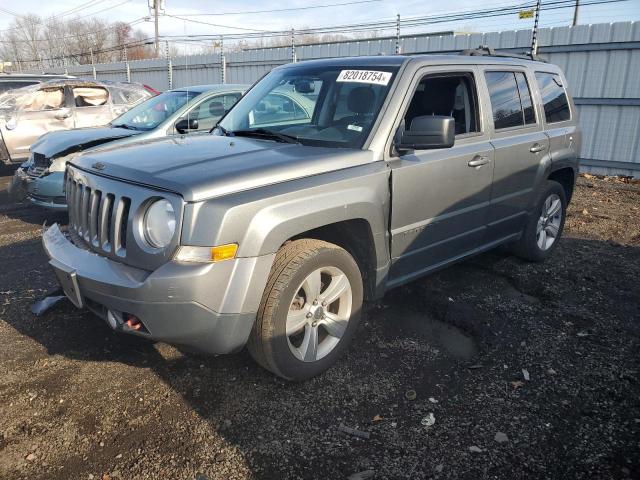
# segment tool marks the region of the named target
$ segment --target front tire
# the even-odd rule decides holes
[[[514,253],[524,259],[536,262],[542,262],[551,256],[558,244],[564,228],[567,206],[566,194],[562,185],[555,181],[547,180],[538,197],[535,208],[528,221],[521,238],[514,247]]]
[[[356,262],[348,252],[334,244],[318,240],[302,239],[285,244],[278,252],[271,271],[248,344],[249,353],[261,366],[286,379],[300,381],[318,375],[334,364],[350,342],[359,322],[363,300],[362,276]]]

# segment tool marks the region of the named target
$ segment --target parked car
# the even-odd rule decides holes
[[[50,209],[63,210],[67,208],[63,189],[64,183],[64,171],[66,162],[83,151],[108,143],[112,146],[121,146],[134,142],[176,134],[182,134],[196,132],[208,132],[242,95],[248,86],[224,84],[226,85],[206,85],[186,87],[165,92],[134,107],[114,120],[106,126],[51,132],[40,137],[31,147],[31,154],[29,160],[16,170],[10,190],[15,199],[20,199],[25,196],[34,204]]]
[[[28,159],[30,145],[45,133],[58,130],[67,130],[75,128],[104,125],[137,104],[154,95],[148,88],[140,84],[89,81],[73,79],[50,81],[6,92],[0,96],[0,160],[7,164],[21,163]]]
[[[55,224],[43,233],[43,246],[63,289],[74,304],[97,312],[114,330],[217,354],[237,351],[246,345],[259,364],[285,379],[302,380],[321,373],[335,362],[354,336],[364,301],[378,298],[386,291],[472,255],[509,243],[519,256],[536,262],[548,259],[558,244],[577,173],[581,134],[563,73],[557,66],[524,58],[503,58],[478,49],[473,56],[384,56],[306,61],[276,68],[249,90],[219,124],[214,136],[175,137],[114,148],[107,147],[73,158],[67,168],[66,193],[71,215],[67,232]],[[303,121],[290,106],[278,110],[290,114],[262,122],[258,117],[268,96],[283,89],[314,100],[313,113]]]
[[[72,79],[76,77],[66,75],[44,74],[32,74],[0,73],[0,94],[10,90],[38,84],[44,82],[56,79]]]

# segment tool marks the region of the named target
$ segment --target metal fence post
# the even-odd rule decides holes
[[[293,63],[297,62],[296,48],[295,43],[295,31],[292,27],[291,32],[291,59]]]
[[[97,73],[95,65],[93,50],[94,49],[90,49],[90,55],[92,68],[92,72],[94,80],[97,80]]]
[[[168,89],[172,89],[173,87],[173,73],[171,57],[170,58],[169,44],[168,40],[165,41],[166,53],[167,66],[168,80]]]
[[[131,74],[129,60],[128,62],[127,48],[128,47],[124,46],[123,51],[123,55],[125,64],[126,72],[126,76],[127,82],[131,83]]]
[[[396,25],[396,36],[395,51],[396,55],[401,53],[400,40],[400,14],[397,14]]]
[[[220,37],[220,79],[222,84],[226,84],[226,57],[224,51],[224,39],[222,35]]]

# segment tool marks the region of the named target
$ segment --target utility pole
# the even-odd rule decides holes
[[[536,5],[534,25],[532,35],[531,56],[533,57],[537,55],[538,47],[538,37],[537,39],[538,34],[539,12],[540,12],[541,0],[537,0]]]
[[[160,0],[153,0],[154,12],[155,35],[155,57],[158,58],[159,56],[159,14]]]
[[[575,1],[575,5],[574,12],[573,21],[572,25],[575,26],[578,24],[579,4],[579,0],[577,0]]]

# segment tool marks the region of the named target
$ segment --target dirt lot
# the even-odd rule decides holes
[[[502,252],[490,252],[393,292],[366,314],[352,348],[339,365],[317,379],[301,384],[288,384],[255,366],[247,354],[214,358],[185,355],[171,347],[116,334],[89,313],[77,311],[65,301],[38,319],[29,312],[30,305],[56,284],[40,246],[40,229],[46,215],[34,208],[12,203],[0,192],[0,479],[223,479],[342,478],[372,469],[376,479],[423,478],[482,479],[640,478],[640,185],[613,179],[580,178],[567,223],[566,235],[552,261],[541,265],[525,263]],[[340,432],[340,424],[370,433],[368,440]],[[6,187],[9,177],[0,178],[0,191]]]

